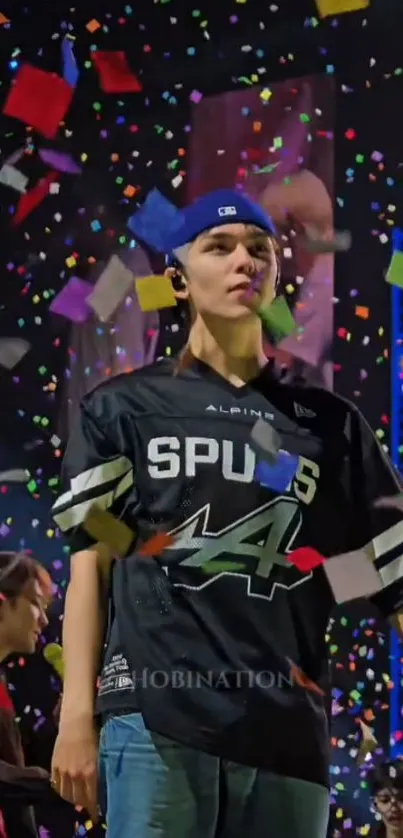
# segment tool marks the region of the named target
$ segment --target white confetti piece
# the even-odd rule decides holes
[[[327,239],[308,235],[304,241],[306,249],[311,252],[316,253],[346,252],[350,249],[352,242],[352,237],[350,231],[341,231],[334,234],[333,238]]]
[[[25,340],[18,338],[2,338],[0,341],[0,365],[9,370],[13,369],[20,361],[30,349],[30,344]]]
[[[19,483],[27,483],[30,479],[30,475],[28,471],[24,469],[12,469],[0,472],[0,483],[12,482]]]
[[[134,286],[134,275],[123,263],[118,256],[113,255],[104,269],[99,278],[92,293],[87,297],[87,302],[101,322],[107,322],[112,316],[125,297]]]
[[[323,568],[337,603],[345,603],[359,598],[372,596],[382,590],[382,581],[373,563],[363,549],[333,557],[324,564]]]
[[[13,166],[9,164],[4,164],[0,171],[0,183],[13,188],[20,193],[25,193],[29,178]]]

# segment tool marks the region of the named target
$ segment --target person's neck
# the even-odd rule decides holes
[[[235,386],[241,386],[248,381],[254,378],[267,363],[267,359],[263,348],[262,333],[260,323],[248,318],[245,324],[232,324],[224,321],[208,322],[197,316],[190,332],[188,345],[193,356],[209,366]]]
[[[387,826],[385,836],[386,834],[386,838],[403,838],[403,826],[400,825],[396,826],[398,825],[394,826]]]

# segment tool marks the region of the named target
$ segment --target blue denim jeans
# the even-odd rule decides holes
[[[100,747],[100,777],[102,802],[107,815],[107,838],[326,838],[329,807],[329,795],[326,789],[318,785],[273,774],[226,761],[172,741],[166,737],[147,731],[140,713],[110,718],[102,729]]]

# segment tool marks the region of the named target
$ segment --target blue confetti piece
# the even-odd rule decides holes
[[[393,247],[394,251],[396,251],[403,252],[403,230],[402,230],[398,228],[394,228],[392,235]]]
[[[73,45],[70,39],[64,37],[62,44],[63,74],[64,80],[73,88],[75,88],[79,77],[79,72],[73,50]]]
[[[165,253],[169,234],[180,225],[182,216],[181,212],[162,195],[158,189],[153,189],[147,196],[143,206],[128,220],[128,228],[134,235],[159,253]]]
[[[299,457],[280,450],[275,464],[270,464],[263,460],[257,463],[254,476],[256,481],[262,486],[278,492],[283,492],[287,490],[296,473],[298,466]]]

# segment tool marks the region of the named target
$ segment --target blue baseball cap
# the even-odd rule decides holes
[[[234,190],[228,189],[220,189],[209,193],[181,211],[181,218],[167,235],[166,240],[166,250],[168,265],[175,260],[175,250],[194,241],[201,234],[209,229],[233,223],[243,223],[253,225],[265,231],[270,235],[275,235],[276,231],[273,221],[259,205],[247,197]]]

